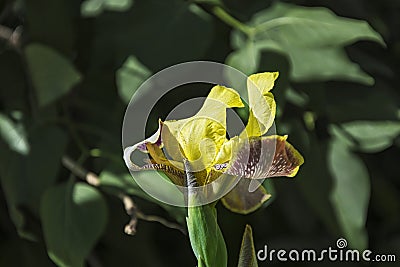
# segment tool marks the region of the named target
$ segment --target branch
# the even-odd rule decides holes
[[[10,28],[2,25],[0,25],[0,38],[6,41],[11,46],[19,50],[20,46],[21,27],[17,27],[14,31]]]
[[[118,196],[124,204],[125,211],[131,218],[129,222],[125,227],[125,233],[129,235],[134,235],[136,232],[136,228],[138,219],[139,219],[151,222],[157,222],[169,228],[178,230],[186,235],[186,230],[180,225],[176,223],[170,222],[161,217],[154,215],[147,215],[143,213],[140,209],[138,209],[132,198],[128,195],[124,193],[120,193]],[[62,162],[63,166],[69,170],[73,174],[80,179],[85,181],[92,186],[99,187],[100,183],[100,179],[95,173],[88,171],[67,156],[62,156]]]
[[[254,28],[250,27],[247,25],[241,22],[232,16],[219,6],[216,6],[212,8],[212,13],[222,21],[228,25],[242,32],[248,36],[250,37],[254,35]]]

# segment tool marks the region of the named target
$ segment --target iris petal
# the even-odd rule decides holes
[[[214,86],[211,91],[200,110],[197,114],[190,118],[174,121],[165,121],[163,126],[167,128],[166,132],[171,135],[179,144],[181,148],[181,155],[173,158],[180,161],[186,158],[191,162],[194,170],[199,171],[211,168],[220,149],[226,141],[226,108],[243,107],[243,104],[238,93],[234,90],[223,86]],[[171,145],[166,143],[166,150],[168,154],[178,145],[175,144]]]
[[[263,186],[259,186],[254,192],[249,192],[248,188],[251,180],[247,179],[241,179],[235,187],[226,195],[222,198],[222,202],[226,208],[234,212],[242,214],[247,214],[257,209],[266,201],[272,196],[267,192]]]
[[[283,176],[293,177],[297,173],[299,166],[303,164],[304,160],[300,153],[290,144],[286,140],[288,136],[275,136],[277,135],[258,138],[252,138],[239,149],[232,160],[228,163],[223,171],[227,174],[251,179],[261,179],[270,177]]]
[[[274,87],[274,83],[278,76],[277,72],[267,72],[263,73],[250,75],[247,81],[247,87],[249,99],[250,114],[249,115],[248,123],[245,130],[241,135],[242,138],[248,137],[247,138],[253,137],[260,136],[264,135],[272,125],[275,117],[276,111],[276,104],[273,95],[269,91]]]

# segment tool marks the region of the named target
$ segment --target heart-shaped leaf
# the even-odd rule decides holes
[[[49,256],[58,266],[84,266],[85,259],[101,235],[105,228],[107,220],[107,205],[101,194],[94,188],[86,184],[80,183],[75,183],[72,179],[70,182],[55,186],[48,189],[44,195],[41,202],[41,216],[44,235]]]

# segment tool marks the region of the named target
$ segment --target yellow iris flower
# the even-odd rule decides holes
[[[238,184],[226,195],[222,199],[223,204],[232,211],[245,214],[255,210],[270,197],[262,185],[253,192],[249,192],[248,188],[252,179],[261,179],[278,176],[294,177],[303,161],[303,156],[286,141],[287,136],[264,136],[272,125],[275,117],[276,105],[271,91],[278,76],[278,72],[267,72],[250,75],[247,80],[247,87],[249,99],[249,116],[247,125],[240,135],[229,139],[226,136],[226,109],[231,108],[240,108],[244,106],[239,94],[233,89],[218,85],[212,88],[202,107],[197,114],[190,118],[160,122],[158,131],[151,137],[131,147],[129,154],[136,150],[146,153],[150,156],[150,161],[141,166],[131,161],[129,156],[128,166],[132,171],[155,170],[163,171],[174,184],[185,186],[185,174],[183,164],[185,158],[189,162],[199,185],[205,185],[211,183],[222,174],[244,178],[239,180]]]

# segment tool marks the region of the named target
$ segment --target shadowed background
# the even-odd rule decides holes
[[[336,239],[345,237],[351,247],[400,256],[400,183],[398,167],[400,156],[400,95],[399,91],[400,33],[400,2],[392,0],[376,1],[269,1],[167,0],[88,0],[82,1],[60,0],[0,0],[0,266],[186,266],[195,266],[196,261],[187,236],[178,230],[166,226],[185,228],[185,210],[157,203],[138,188],[122,161],[121,126],[127,103],[140,84],[157,71],[177,63],[196,60],[209,60],[228,64],[248,74],[265,71],[280,71],[279,78],[273,91],[278,107],[276,122],[278,135],[289,134],[289,141],[304,155],[305,163],[295,178],[275,178],[266,181],[265,186],[273,196],[261,209],[247,216],[233,214],[218,203],[218,220],[228,246],[229,266],[236,266],[245,223],[252,225],[256,250],[268,245],[270,249],[313,248],[318,250],[336,246]],[[158,117],[164,119],[175,106],[189,98],[206,96],[211,85],[198,84],[179,87],[159,101],[149,119],[147,127],[149,135],[156,129]],[[125,211],[121,195],[131,198],[139,210],[135,236],[124,234],[124,228],[131,218]],[[88,170],[97,175],[94,183],[82,181]],[[276,261],[260,262],[260,266],[294,265]],[[373,263],[369,266],[397,266],[393,264]],[[360,263],[341,263],[346,266],[364,266]],[[317,265],[305,262],[295,266]]]

